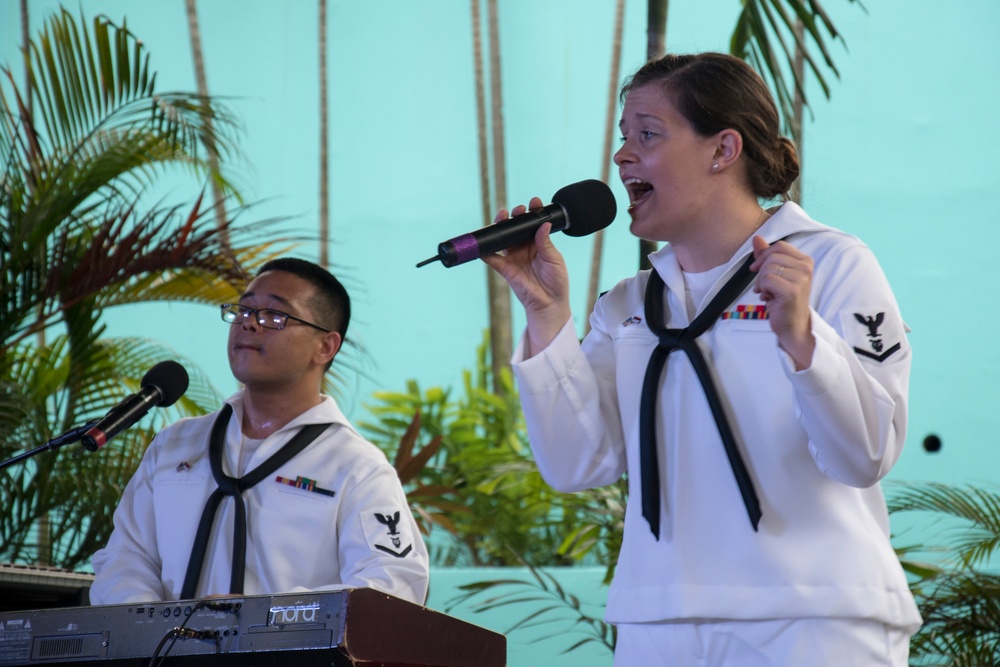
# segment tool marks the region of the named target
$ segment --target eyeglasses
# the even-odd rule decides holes
[[[259,326],[270,329],[281,330],[286,326],[288,320],[291,319],[315,328],[327,333],[331,330],[292,315],[273,309],[257,309],[237,304],[222,304],[220,308],[222,321],[232,324],[246,322],[253,313]]]

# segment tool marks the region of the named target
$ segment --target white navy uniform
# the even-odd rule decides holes
[[[859,239],[811,220],[797,204],[785,202],[757,232],[771,244],[783,239],[814,259],[810,322],[816,342],[811,368],[799,372],[778,345],[759,295],[749,288],[697,342],[706,356],[761,503],[763,516],[757,533],[752,529],[703,390],[685,354],[676,350],[667,360],[659,392],[657,430],[662,523],[658,542],[641,514],[639,479],[639,401],[647,362],[658,341],[645,322],[643,302],[648,270],[621,282],[597,301],[588,335],[580,346],[570,321],[547,348],[524,360],[523,341],[512,359],[532,447],[541,474],[555,489],[573,491],[614,483],[628,470],[630,502],[626,510],[624,538],[605,613],[609,623],[632,624],[705,620],[748,621],[795,618],[836,618],[874,621],[912,634],[922,622],[889,538],[888,516],[879,482],[898,460],[905,439],[911,351],[896,301],[874,256]],[[682,328],[689,324],[683,274],[669,244],[650,256],[665,285],[667,327]],[[753,249],[749,238],[733,257],[701,304],[707,304]]]
[[[244,591],[245,595],[370,587],[422,605],[428,589],[428,556],[396,473],[383,454],[351,426],[332,398],[324,396],[322,401],[261,442],[245,466],[250,471],[277,451],[306,424],[332,423],[315,441],[268,477],[243,493],[247,515],[247,552]],[[114,529],[106,547],[92,557],[96,577],[90,592],[92,604],[102,604],[179,599],[198,523],[208,496],[216,489],[208,458],[209,433],[218,413],[181,420],[160,432],[149,446],[138,469],[127,486],[114,517]],[[233,499],[226,497],[220,506],[195,598],[228,593],[232,565]],[[223,470],[236,478],[242,441],[242,390],[227,400],[234,411],[227,428]]]

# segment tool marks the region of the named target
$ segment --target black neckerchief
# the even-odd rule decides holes
[[[236,511],[234,523],[232,573],[229,593],[238,595],[243,593],[246,547],[246,510],[242,492],[252,487],[270,475],[300,452],[321,434],[330,424],[312,424],[304,426],[295,436],[273,455],[242,478],[233,478],[223,473],[222,464],[227,428],[233,412],[232,405],[226,404],[217,417],[212,428],[209,444],[209,459],[212,473],[217,485],[207,501],[198,527],[187,569],[180,599],[193,599],[199,581],[216,513],[223,497],[232,495]]]
[[[656,432],[657,397],[663,368],[667,358],[673,350],[680,349],[686,353],[701,383],[711,410],[754,531],[758,530],[761,513],[758,497],[737,445],[706,361],[695,339],[709,329],[727,307],[743,292],[757,275],[748,268],[754,259],[752,252],[732,277],[690,325],[683,329],[666,329],[663,300],[664,282],[655,269],[651,270],[645,293],[644,305],[647,326],[660,340],[650,357],[643,383],[640,406],[640,472],[642,513],[658,541],[660,525],[660,486],[658,472]]]

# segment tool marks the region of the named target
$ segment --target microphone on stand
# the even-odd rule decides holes
[[[126,398],[90,427],[82,436],[81,443],[84,448],[90,451],[95,451],[104,445],[117,434],[131,426],[155,406],[167,407],[173,404],[184,394],[188,387],[189,379],[187,371],[178,362],[168,360],[156,364],[142,378],[140,391]]]
[[[615,198],[609,187],[600,180],[588,179],[563,187],[552,196],[553,203],[446,241],[439,244],[437,256],[429,258],[417,264],[417,268],[438,260],[448,268],[512,247],[530,242],[541,225],[547,222],[552,223],[552,232],[561,231],[571,236],[585,236],[606,227],[614,220],[617,210]]]
[[[104,417],[70,429],[41,446],[0,462],[0,470],[15,464],[46,450],[54,450],[72,442],[81,441],[83,446],[73,454],[75,458],[85,449],[95,451],[120,432],[132,425],[155,405],[166,407],[177,401],[187,391],[189,379],[186,370],[176,361],[165,361],[156,365],[142,377],[140,391],[122,401],[110,411]]]

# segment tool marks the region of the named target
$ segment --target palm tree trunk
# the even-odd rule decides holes
[[[22,46],[26,49],[29,43],[30,37],[29,17],[27,0],[20,0],[21,28]],[[27,114],[29,118],[33,118],[33,88],[31,85],[29,60],[25,57],[25,91],[27,91],[27,98],[25,102],[27,109]]]
[[[485,222],[490,220],[493,212],[489,163],[489,144],[487,136],[488,126],[485,107],[484,70],[482,48],[482,37],[480,29],[481,19],[479,0],[472,0],[471,5],[473,32],[473,49],[475,93],[477,128],[477,138],[482,211],[482,218]]]
[[[497,11],[497,0],[488,0],[488,24],[490,51],[491,118],[493,151],[494,209],[505,206],[507,199],[505,175],[505,161],[504,128],[502,111],[501,68],[499,48],[499,29]],[[500,373],[504,369],[508,369],[512,350],[511,304],[509,287],[497,273],[487,269],[490,312],[490,331],[491,359],[495,393],[501,393]]]
[[[625,4],[625,0],[617,0],[610,75],[607,102],[606,130],[602,160],[602,180],[607,184],[610,180],[613,141],[617,128],[615,121],[618,101],[617,93],[620,70]],[[588,287],[588,299],[585,313],[592,313],[598,295],[600,274],[602,263],[603,241],[603,230],[599,230],[595,233]],[[585,321],[585,333],[590,330],[589,317]]]
[[[646,54],[647,60],[659,57],[665,53],[668,8],[669,0],[648,0],[647,9],[647,50]],[[639,263],[640,269],[648,269],[652,266],[648,258],[649,254],[656,251],[657,245],[655,241],[640,240],[639,249]]]
[[[800,172],[789,193],[789,198],[793,201],[802,205],[802,180],[804,165],[803,161],[804,129],[803,119],[804,109],[804,100],[798,86],[796,86],[793,100],[793,117],[790,121],[790,127],[792,138],[795,143],[799,159]],[[805,28],[803,23],[800,19],[795,22],[796,44],[795,55],[793,61],[793,75],[795,79],[804,82],[805,66],[804,53],[799,45],[804,37]]]
[[[35,556],[35,563],[40,566],[50,566],[52,561],[51,519],[49,511],[43,511],[38,516],[34,526],[37,546]],[[21,0],[20,6],[22,44],[26,54],[30,41],[30,24],[27,0]],[[26,92],[26,113],[29,119],[33,122],[33,106],[34,88],[31,82],[29,60],[25,57],[25,81],[24,88]],[[43,328],[36,336],[39,349],[43,349],[45,345],[45,332]],[[31,153],[31,160],[35,161],[35,144],[29,142],[28,146]],[[43,307],[39,306],[38,310],[41,313]]]
[[[327,37],[326,24],[327,4],[326,0],[319,0],[319,49],[320,133],[319,142],[320,146],[319,185],[319,264],[326,269],[329,265],[328,249],[329,239],[329,224],[328,181],[329,175],[328,152],[329,135],[328,122],[327,50]]]
[[[207,100],[208,94],[196,4],[196,0],[185,0],[185,5],[191,41],[193,63],[196,79],[197,91],[203,100]],[[208,145],[208,159],[216,219],[217,225],[221,231],[221,237],[225,246],[229,248],[230,242],[227,221],[227,215],[221,190],[216,178],[218,171],[218,158],[213,145]],[[210,118],[206,113],[204,121],[210,135],[213,127]]]
[[[665,46],[669,0],[648,0],[647,9],[647,50],[646,54],[647,60],[662,56],[665,52]]]

